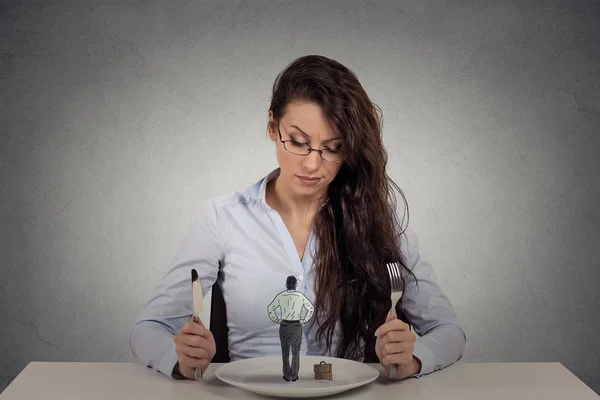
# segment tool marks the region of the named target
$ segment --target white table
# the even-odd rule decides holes
[[[219,364],[211,365],[201,381],[174,381],[142,365],[122,363],[82,363],[32,362],[25,368],[0,396],[0,400],[72,399],[107,400],[134,399],[156,400],[253,399],[265,398],[228,385],[215,378],[214,372]],[[459,363],[422,378],[391,382],[382,375],[374,382],[366,386],[323,399],[400,399],[405,400],[420,399],[464,400],[477,399],[496,400],[519,399],[572,400],[600,399],[593,391],[559,363]],[[381,371],[379,365],[373,365]]]

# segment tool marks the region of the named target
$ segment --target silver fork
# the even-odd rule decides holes
[[[388,273],[390,278],[391,292],[391,310],[390,308],[391,319],[397,319],[396,310],[396,305],[402,295],[402,285],[401,272],[400,267],[398,263],[387,263]],[[391,364],[389,372],[388,377],[391,378],[395,377],[397,373],[397,364]]]

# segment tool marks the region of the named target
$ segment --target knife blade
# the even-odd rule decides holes
[[[201,283],[197,271],[194,269],[192,269],[192,283],[193,305],[193,316],[195,319],[199,318],[201,313],[203,309],[203,295]]]

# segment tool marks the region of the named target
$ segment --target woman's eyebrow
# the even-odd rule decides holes
[[[297,126],[295,125],[290,125],[290,128],[294,128],[298,130],[305,138],[310,139],[310,136]],[[324,140],[323,141],[324,143],[334,141],[340,140],[342,139],[338,136],[330,139]]]

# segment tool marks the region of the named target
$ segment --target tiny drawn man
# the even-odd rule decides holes
[[[298,378],[299,365],[300,363],[299,356],[302,339],[302,325],[309,321],[313,315],[314,311],[314,307],[310,301],[300,292],[296,291],[297,284],[297,280],[295,276],[288,276],[286,282],[286,290],[279,293],[272,302],[268,305],[267,309],[269,317],[273,322],[280,324],[279,332],[282,350],[283,368],[283,379],[287,381],[296,381]],[[292,361],[290,365],[289,357],[290,349],[292,354]],[[279,308],[281,317],[276,316]],[[306,309],[306,314],[302,316],[303,309]]]

